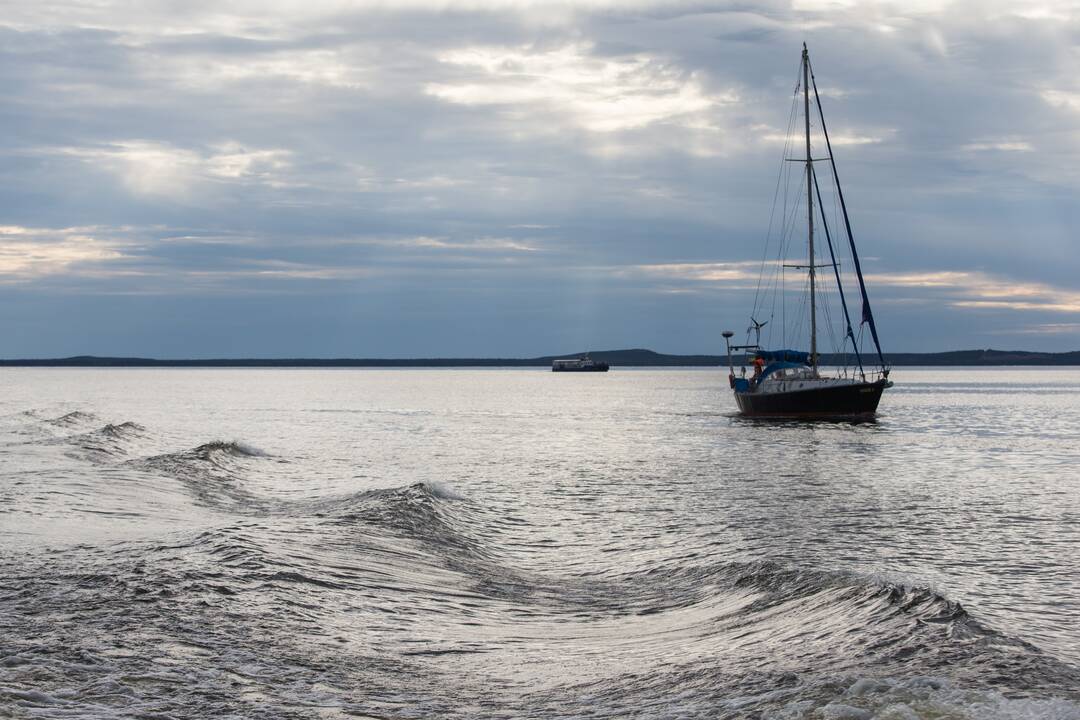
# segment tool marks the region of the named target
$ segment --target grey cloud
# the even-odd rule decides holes
[[[905,11],[900,5],[795,11],[785,3],[601,3],[516,10],[503,3],[441,3],[431,10],[418,3],[304,9],[292,3],[213,14],[208,3],[175,15],[168,4],[118,4],[72,11],[50,3],[17,4],[3,33],[0,87],[8,99],[0,148],[5,223],[30,228],[97,227],[123,245],[121,255],[4,285],[8,299],[33,319],[82,298],[110,311],[89,322],[126,352],[175,352],[182,336],[190,355],[245,353],[242,346],[289,354],[501,354],[531,354],[605,343],[697,352],[716,349],[717,327],[744,325],[750,297],[721,280],[701,286],[623,275],[616,268],[650,264],[745,262],[759,258],[781,148],[766,137],[784,128],[802,39],[809,41],[833,133],[874,140],[835,148],[857,232],[872,272],[980,271],[1021,283],[1068,287],[1079,270],[1073,247],[1080,94],[1070,54],[1080,22],[1063,6],[1064,19],[1017,18],[1005,4],[953,3],[933,12]],[[923,288],[872,287],[881,323],[895,350],[1033,342],[1025,323],[1059,329],[1038,335],[1037,342],[1064,350],[1077,345],[1069,313],[957,306]],[[37,336],[28,329],[7,354],[82,353],[79,333],[64,347],[62,322]],[[246,312],[309,316],[287,332],[226,322],[234,302]],[[160,331],[140,331],[145,351],[124,338],[123,327],[148,328],[150,306],[163,317]],[[179,315],[201,317],[206,334],[168,330]],[[141,293],[159,299],[146,308],[108,300]],[[290,338],[310,351],[277,349]],[[143,274],[107,273],[111,263]]]

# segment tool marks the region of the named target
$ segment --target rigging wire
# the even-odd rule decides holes
[[[764,320],[768,326],[759,338],[762,343],[770,343],[778,334],[783,347],[799,342],[807,328],[809,316],[810,274],[801,275],[799,286],[789,288],[786,260],[792,257],[798,239],[804,239],[806,196],[810,173],[806,172],[803,157],[793,157],[798,139],[795,131],[805,123],[811,128],[811,156],[825,130],[820,121],[820,102],[816,95],[811,100],[817,113],[804,111],[801,94],[804,89],[800,70],[793,90],[780,167],[774,192],[762,261],[756,283],[752,317],[757,321]],[[834,248],[830,255],[838,288],[832,290],[832,282],[814,283],[827,340],[833,351],[842,356],[845,369],[848,363],[847,339],[850,323],[844,311],[845,325],[841,338],[837,333],[837,303],[843,303],[843,281],[841,269],[849,258],[837,255]],[[831,178],[829,203],[823,201],[820,187],[816,188],[818,200],[814,209],[814,220],[826,229],[831,215],[834,227],[838,227],[842,207],[835,191],[835,169],[832,163],[825,163]],[[851,338],[857,358],[863,330],[860,324],[859,339]],[[753,331],[752,325],[747,331],[748,345]],[[789,297],[796,302],[788,309]],[[809,257],[800,252],[797,257]]]
[[[876,327],[858,257],[851,227],[836,169],[835,158],[832,153],[831,146],[814,74],[804,48],[804,57],[809,74],[821,123],[821,128],[829,155],[829,159],[835,182],[836,193],[842,209],[847,236],[851,249],[851,256],[859,282],[859,286],[863,301],[862,310],[863,322],[868,325],[877,353],[883,375],[887,378],[889,370],[882,351]]]
[[[752,317],[757,317],[764,308],[763,283],[765,284],[764,297],[773,296],[766,323],[774,320],[776,308],[776,288],[778,281],[782,283],[784,278],[778,277],[777,266],[772,268],[773,272],[766,278],[766,269],[768,265],[769,251],[777,218],[777,206],[783,190],[780,218],[780,227],[777,239],[777,251],[778,259],[783,257],[786,236],[789,230],[787,217],[789,174],[787,158],[790,153],[794,127],[798,116],[797,105],[798,95],[801,85],[801,79],[796,84],[792,94],[792,102],[785,134],[785,142],[770,212],[770,218],[765,240],[755,293]],[[767,332],[767,338],[771,338],[775,323]],[[747,331],[747,344],[749,344],[750,327]]]

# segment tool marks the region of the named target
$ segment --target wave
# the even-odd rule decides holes
[[[65,414],[61,416],[47,420],[45,421],[53,426],[66,427],[88,423],[97,420],[97,416],[93,413],[84,411],[77,410]]]
[[[138,462],[143,464],[176,473],[193,470],[194,467],[213,468],[226,475],[239,477],[242,473],[242,465],[233,462],[238,459],[259,458],[268,457],[267,453],[240,441],[230,441],[214,440],[183,451],[161,454],[142,459]]]
[[[115,424],[110,423],[93,430],[35,439],[32,444],[52,445],[70,448],[68,455],[98,463],[109,463],[120,457],[128,455],[136,443],[147,436],[146,428],[134,422],[129,421]],[[87,413],[70,413],[48,423],[60,427],[68,428],[78,424],[84,424],[95,417]],[[76,418],[63,420],[77,414]]]
[[[612,618],[646,618],[660,624],[682,616],[705,652],[725,652],[733,666],[756,661],[762,643],[774,646],[781,637],[791,642],[776,649],[776,657],[853,669],[872,665],[882,672],[941,671],[981,656],[978,667],[997,666],[1035,688],[1047,677],[1075,680],[1080,688],[1080,675],[1046,655],[1027,642],[998,633],[971,616],[962,604],[929,587],[855,573],[796,566],[771,560],[710,562],[690,566],[678,561],[612,574],[564,574],[522,568],[491,528],[492,517],[484,508],[439,483],[429,482],[400,487],[365,491],[289,507],[289,514],[298,519],[308,513],[343,531],[341,542],[352,551],[382,552],[393,538],[421,544],[425,552],[413,556],[418,574],[453,570],[456,584],[441,589],[449,593],[466,593],[558,621]]]
[[[325,624],[339,622],[322,608],[330,592],[376,599],[383,613],[458,614],[486,627],[500,627],[508,616],[573,629],[575,653],[585,656],[619,644],[633,644],[635,657],[647,667],[674,656],[684,661],[664,665],[668,678],[659,684],[616,675],[559,684],[564,696],[589,694],[634,699],[642,704],[675,682],[692,689],[697,678],[728,689],[761,671],[762,656],[801,679],[792,687],[807,688],[805,678],[842,677],[899,678],[935,676],[985,691],[1051,691],[1080,684],[1080,674],[1024,641],[1004,635],[976,620],[963,605],[931,588],[847,572],[763,560],[661,561],[650,567],[588,573],[528,568],[502,531],[500,514],[436,480],[317,499],[275,499],[256,492],[262,474],[274,470],[265,451],[240,440],[213,440],[180,451],[127,460],[131,466],[181,481],[196,503],[223,512],[237,526],[204,533],[172,562],[183,566],[192,552],[209,560],[208,567],[141,579],[130,593],[144,603],[179,593],[215,599],[256,591]],[[896,695],[905,689],[871,690],[867,679],[856,701],[826,689],[813,696],[815,717],[856,717],[870,705],[858,698]],[[147,434],[146,429],[131,422],[107,425],[69,439],[116,455]],[[408,648],[417,657],[439,657],[473,647],[448,630],[449,643]],[[797,693],[750,703],[794,714],[809,699]],[[534,697],[541,706],[553,699]]]
[[[69,436],[64,440],[73,444],[96,444],[105,443],[108,447],[120,452],[125,451],[127,446],[131,443],[147,436],[147,429],[135,422],[128,421],[116,424],[108,424],[95,430],[85,433]]]
[[[483,534],[483,525],[476,516],[476,508],[463,501],[463,497],[446,486],[436,483],[422,482],[403,487],[361,491],[347,496],[316,501],[305,508],[297,507],[298,512],[305,510],[332,523],[358,529],[374,527],[398,537],[423,543],[431,553],[456,566],[458,557],[486,558],[491,556],[491,548]]]
[[[129,460],[127,464],[132,467],[179,480],[188,490],[197,504],[243,515],[265,514],[280,503],[252,492],[246,485],[253,468],[250,463],[269,457],[266,453],[244,442],[215,440],[186,450]]]
[[[321,508],[327,520],[359,530],[378,528],[400,538],[422,543],[429,552],[417,566],[433,573],[446,567],[456,572],[456,585],[443,587],[446,593],[465,593],[554,622],[630,622],[641,632],[639,642],[659,655],[676,652],[699,656],[699,663],[720,654],[727,672],[742,673],[759,662],[764,646],[775,661],[811,673],[822,667],[847,672],[870,668],[882,674],[950,673],[976,686],[995,688],[994,676],[1013,687],[1059,688],[1073,682],[1080,688],[1080,674],[1026,642],[1000,633],[973,618],[962,604],[927,586],[854,573],[791,565],[771,560],[707,562],[694,566],[671,562],[648,569],[609,574],[564,574],[528,570],[519,566],[485,524],[490,518],[474,502],[445,500],[442,492],[429,483],[365,492],[330,501]],[[654,636],[652,628],[673,624],[680,628],[670,645]],[[635,636],[632,632],[621,639],[629,643]]]
[[[141,436],[146,433],[146,428],[134,422],[127,421],[117,424],[108,424],[101,428],[99,432],[110,437],[120,438],[137,437]]]
[[[933,589],[862,575],[770,561],[711,561],[689,566],[675,560],[603,576],[529,571],[516,563],[489,528],[486,508],[433,482],[278,505],[273,518],[231,517],[224,524],[153,546],[133,543],[108,555],[108,568],[27,571],[26,603],[34,609],[11,627],[28,637],[41,616],[66,616],[74,597],[84,608],[82,626],[110,635],[144,637],[151,631],[180,662],[188,662],[187,648],[213,648],[214,661],[202,671],[231,679],[256,666],[268,677],[298,677],[297,687],[324,683],[310,667],[341,669],[331,680],[356,714],[389,717],[673,717],[844,720],[932,718],[1078,718],[1080,710],[1073,700],[1045,697],[1080,684],[1080,676],[1027,644],[984,627],[960,604]],[[214,442],[146,460],[194,485],[240,483],[263,462],[234,443]],[[74,664],[86,654],[115,677],[137,677],[156,667],[157,646],[116,659],[84,643],[70,653]],[[160,712],[192,716],[194,700],[172,695],[167,685],[133,689],[132,702],[168,698]],[[549,683],[503,684],[502,667],[548,673]],[[58,652],[39,650],[27,642],[19,644],[28,668],[57,662]],[[402,705],[352,688],[371,686],[418,692]],[[42,708],[45,700],[24,695],[25,686],[0,697],[24,709]],[[260,683],[258,696],[274,703],[287,699],[288,685]],[[467,652],[471,675],[501,689],[495,694],[452,671]],[[378,645],[378,660],[357,661],[357,647]],[[220,709],[237,709],[223,689]],[[55,698],[58,684],[44,684],[40,691]],[[428,685],[421,690],[410,682],[419,676]],[[1018,691],[1044,697],[1015,697]]]
[[[238,440],[228,441],[215,440],[196,447],[191,451],[210,460],[216,452],[217,453],[239,457],[268,457],[267,453],[256,447]]]
[[[609,612],[585,614],[608,632],[577,628],[582,613],[570,613],[567,622],[575,622],[576,652],[594,665],[602,665],[603,648],[630,647],[633,660],[617,659],[599,670],[582,663],[579,680],[570,679],[527,697],[535,716],[579,714],[571,698],[589,698],[596,717],[685,717],[863,720],[917,720],[921,718],[1080,718],[1080,669],[1063,663],[1021,639],[1010,637],[980,623],[959,603],[923,586],[879,582],[874,577],[765,563],[720,563],[698,571],[705,584],[679,583],[693,574],[681,571],[627,574],[621,581],[622,597],[612,594],[599,602]],[[636,606],[643,610],[638,618],[617,619]],[[667,599],[666,607],[655,603],[657,596]],[[569,654],[563,661],[573,667],[575,659]],[[606,591],[616,593],[621,587],[608,585]],[[591,638],[596,648],[582,647]]]
[[[276,525],[319,539],[321,555],[309,564],[251,558],[251,546],[233,547],[234,538],[206,537],[218,558],[242,557],[253,574],[242,579],[278,585],[353,590],[369,587],[380,563],[402,574],[392,583],[410,603],[419,592],[429,599],[446,594],[470,596],[556,622],[625,621],[635,618],[646,628],[678,619],[699,654],[725,652],[727,669],[741,672],[757,661],[763,643],[773,647],[775,661],[803,667],[828,666],[847,671],[870,667],[881,673],[940,672],[955,667],[995,668],[1036,688],[1048,677],[1080,682],[1075,673],[1056,665],[1029,643],[1002,635],[976,621],[961,604],[932,589],[846,572],[795,566],[770,560],[660,563],[651,568],[591,574],[538,571],[522,567],[500,533],[496,514],[440,482],[432,481],[313,500],[272,499],[254,492],[252,479],[268,469],[266,452],[243,441],[215,440],[181,451],[127,461],[136,467],[181,480],[197,503],[243,517],[274,516]],[[107,438],[125,438],[145,431],[131,422],[94,431]],[[359,568],[354,573],[325,570],[330,565]],[[363,566],[355,566],[355,553],[369,559]]]
[[[444,500],[465,500],[466,497],[447,485],[443,483],[432,481],[419,483],[435,497]]]
[[[530,717],[584,716],[597,718],[654,717],[707,718],[711,720],[997,720],[1077,720],[1080,716],[1080,705],[1073,699],[1061,697],[1031,697],[1021,693],[978,687],[937,675],[895,676],[863,676],[856,674],[765,672],[730,677],[698,667],[653,673],[629,674],[593,683],[562,686],[549,691],[529,694],[526,699]],[[588,708],[581,707],[581,698],[588,698]]]

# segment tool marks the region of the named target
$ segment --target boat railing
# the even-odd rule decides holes
[[[875,382],[882,379],[887,379],[891,368],[877,369],[873,370],[869,369],[861,369],[857,367],[849,366],[833,366],[831,371],[828,366],[822,366],[821,371],[821,376],[825,377],[830,376]]]
[[[856,371],[854,375],[868,382],[878,382],[876,381],[887,379],[889,374],[889,368],[860,372]]]

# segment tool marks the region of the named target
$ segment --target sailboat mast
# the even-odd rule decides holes
[[[811,365],[816,375],[818,365],[818,360],[816,334],[816,299],[813,206],[813,173],[811,153],[810,134],[809,85],[809,61],[807,48],[805,42],[802,56],[803,72],[804,104],[806,153],[806,172],[808,227],[810,304],[810,353]]]

